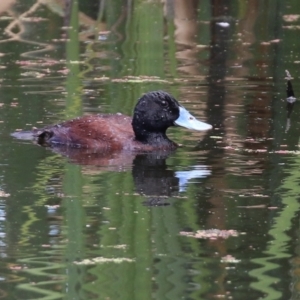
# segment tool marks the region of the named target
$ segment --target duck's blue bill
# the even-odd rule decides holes
[[[208,130],[212,129],[212,126],[209,124],[202,122],[198,120],[193,116],[184,108],[180,106],[179,108],[180,114],[178,118],[174,123],[177,125],[190,129],[202,131],[204,130]]]

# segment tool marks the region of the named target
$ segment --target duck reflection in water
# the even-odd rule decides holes
[[[203,165],[199,165],[188,171],[174,171],[169,169],[166,163],[166,159],[168,155],[165,153],[160,155],[150,154],[141,154],[136,156],[133,163],[132,173],[135,185],[136,191],[140,194],[146,197],[145,205],[156,206],[169,205],[168,199],[177,195],[181,192],[185,191],[189,180],[200,178],[204,178],[211,174],[209,169]]]
[[[159,151],[144,153],[104,152],[100,153],[85,149],[77,149],[66,147],[51,147],[52,151],[68,158],[71,163],[82,165],[87,169],[92,168],[98,170],[113,171],[117,172],[131,170],[134,182],[136,192],[145,197],[144,205],[151,206],[166,206],[171,204],[171,198],[180,196],[180,193],[185,191],[189,183],[194,179],[198,180],[208,177],[211,173],[207,166],[203,165],[190,166],[187,170],[183,170],[177,171],[171,170],[166,161],[166,160],[174,151]]]

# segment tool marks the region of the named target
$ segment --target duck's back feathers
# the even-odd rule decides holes
[[[116,150],[124,148],[125,141],[131,141],[134,139],[134,135],[131,124],[131,117],[120,114],[100,114],[96,115],[90,115],[77,118],[52,126],[49,126],[35,132],[34,136],[38,139],[38,143],[44,145],[66,145],[72,147],[84,148],[107,149],[112,148]]]

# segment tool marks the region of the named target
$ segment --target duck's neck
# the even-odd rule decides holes
[[[154,147],[157,148],[161,148],[172,149],[177,147],[177,144],[170,140],[167,136],[165,132],[149,132],[145,130],[139,130],[141,131],[135,132],[135,139],[140,142]]]

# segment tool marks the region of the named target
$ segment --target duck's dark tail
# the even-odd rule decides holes
[[[54,134],[53,131],[47,130],[42,130],[44,131],[40,131],[36,133],[36,139],[38,144],[46,146],[48,145],[48,142],[53,135]]]
[[[11,136],[17,139],[24,140],[28,140],[35,141],[39,144],[42,145],[46,145],[48,140],[53,136],[53,131],[43,130],[34,129],[30,131],[17,131],[11,134]]]

